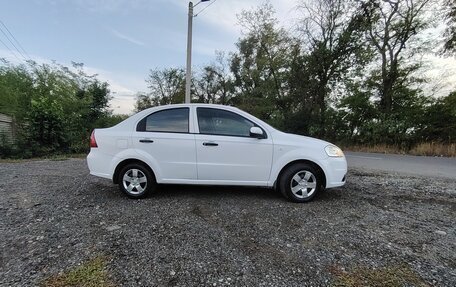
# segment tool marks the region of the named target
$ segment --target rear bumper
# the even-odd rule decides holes
[[[110,169],[110,164],[112,160],[112,156],[102,153],[96,148],[91,148],[91,150],[88,156],[87,157],[87,164],[91,175],[109,179],[112,179],[112,175]]]

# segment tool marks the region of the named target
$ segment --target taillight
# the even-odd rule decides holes
[[[95,137],[95,130],[93,130],[91,134],[90,141],[90,147],[92,148],[96,148],[98,147],[97,144]]]

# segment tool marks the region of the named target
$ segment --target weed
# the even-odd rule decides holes
[[[421,143],[414,146],[409,150],[396,146],[380,144],[376,145],[348,145],[343,148],[348,151],[363,152],[383,153],[394,154],[407,154],[423,156],[437,156],[456,157],[456,144],[430,142],[428,143]]]
[[[113,287],[113,285],[108,278],[108,275],[106,271],[106,258],[102,256],[99,256],[81,265],[61,274],[55,275],[48,278],[42,282],[41,286],[44,287]]]
[[[358,267],[349,272],[342,270],[340,267],[332,265],[329,270],[335,277],[335,281],[331,286],[344,287],[389,287],[412,286],[428,286],[417,273],[412,270],[408,265],[402,264],[404,265],[382,267],[376,269],[364,267]]]

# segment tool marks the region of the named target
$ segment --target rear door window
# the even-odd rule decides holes
[[[137,131],[156,132],[183,133],[189,133],[189,108],[176,108],[174,109],[169,109],[156,112],[148,116],[139,122],[137,127]]]

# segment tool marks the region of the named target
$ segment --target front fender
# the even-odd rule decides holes
[[[287,152],[279,157],[273,164],[268,184],[269,186],[273,186],[283,168],[290,163],[296,161],[303,160],[312,162],[316,164],[324,171],[325,177],[328,173],[325,161],[327,158],[327,156],[315,156],[315,154],[308,154],[310,153],[308,149],[298,149],[292,150]]]

